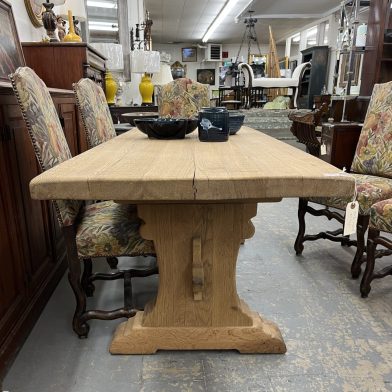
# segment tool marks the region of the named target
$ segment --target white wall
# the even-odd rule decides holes
[[[153,50],[163,51],[171,55],[171,64],[178,61],[187,67],[186,77],[187,77],[193,80],[197,80],[197,69],[215,69],[215,86],[211,86],[211,88],[218,88],[219,84],[219,79],[218,72],[219,68],[222,64],[222,62],[218,62],[204,61],[205,57],[205,49],[201,48],[197,49],[197,62],[183,62],[181,49],[185,47],[195,47],[195,43],[183,44],[153,44]],[[237,56],[240,44],[240,43],[236,44],[223,44],[222,51],[228,52],[228,58],[223,60],[229,60]],[[242,62],[242,59],[247,62],[247,55],[248,50],[247,45],[244,44],[241,49],[239,57]],[[261,54],[267,54],[269,51],[269,45],[260,45]],[[278,56],[283,58],[284,54],[284,46],[277,46]],[[251,46],[251,54],[258,54],[259,51],[256,45]]]
[[[38,28],[34,27],[30,20],[30,19],[25,6],[24,0],[12,0],[12,6],[13,12],[15,19],[20,41],[22,42],[29,41],[41,41],[43,35],[45,35],[45,31],[42,27]]]

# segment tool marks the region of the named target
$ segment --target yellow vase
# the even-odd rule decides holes
[[[68,15],[69,29],[69,33],[64,37],[63,42],[82,42],[82,40],[80,36],[75,33],[74,25],[73,20],[72,14],[71,10],[68,10]]]
[[[141,82],[139,85],[139,90],[142,97],[142,104],[152,104],[152,100],[154,88],[154,86],[152,82],[150,77],[146,73],[142,78]]]
[[[108,105],[112,105],[116,104],[115,99],[118,88],[118,86],[115,80],[112,75],[108,70],[105,75],[105,93]]]

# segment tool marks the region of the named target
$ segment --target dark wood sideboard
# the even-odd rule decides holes
[[[22,45],[24,55],[27,66],[33,68],[38,75],[45,83],[49,87],[64,89],[72,89],[72,83],[76,82],[82,78],[89,78],[98,83],[104,90],[105,62],[106,58],[102,54],[86,43],[54,43],[30,42],[23,42]]]
[[[320,158],[325,161],[341,169],[344,167],[349,171],[351,167],[352,162],[362,127],[362,124],[356,123],[349,122],[345,123],[322,123],[321,139],[321,143],[326,146],[326,154],[321,153]]]
[[[28,182],[40,172],[22,115],[9,83],[0,83],[0,299],[0,380],[36,321],[55,287],[66,269],[65,248],[55,214],[51,203],[31,200]],[[69,147],[73,156],[87,149],[84,136],[79,130],[79,120],[73,93],[69,91],[51,89],[51,94],[59,115]]]

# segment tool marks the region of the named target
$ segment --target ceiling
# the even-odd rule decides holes
[[[340,0],[252,0],[238,0],[236,5],[223,22],[212,35],[209,42],[224,43],[237,43],[241,42],[245,30],[243,17],[235,24],[234,18],[243,10],[254,10],[254,16],[258,18],[255,28],[259,44],[267,44],[269,40],[268,26],[271,25],[275,38],[277,42],[298,31],[304,26],[330,14],[334,10],[339,8]],[[152,34],[155,43],[199,43],[207,29],[226,2],[226,0],[145,0],[145,5],[153,21]],[[246,16],[246,11],[241,14]]]

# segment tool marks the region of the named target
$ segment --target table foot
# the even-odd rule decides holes
[[[197,327],[146,327],[142,326],[143,312],[138,312],[134,318],[120,324],[116,331],[110,347],[110,354],[152,354],[159,350],[236,350],[242,353],[277,353],[282,354],[286,352],[286,347],[279,329],[273,322],[263,319],[255,312],[251,313],[253,325],[247,326]]]

